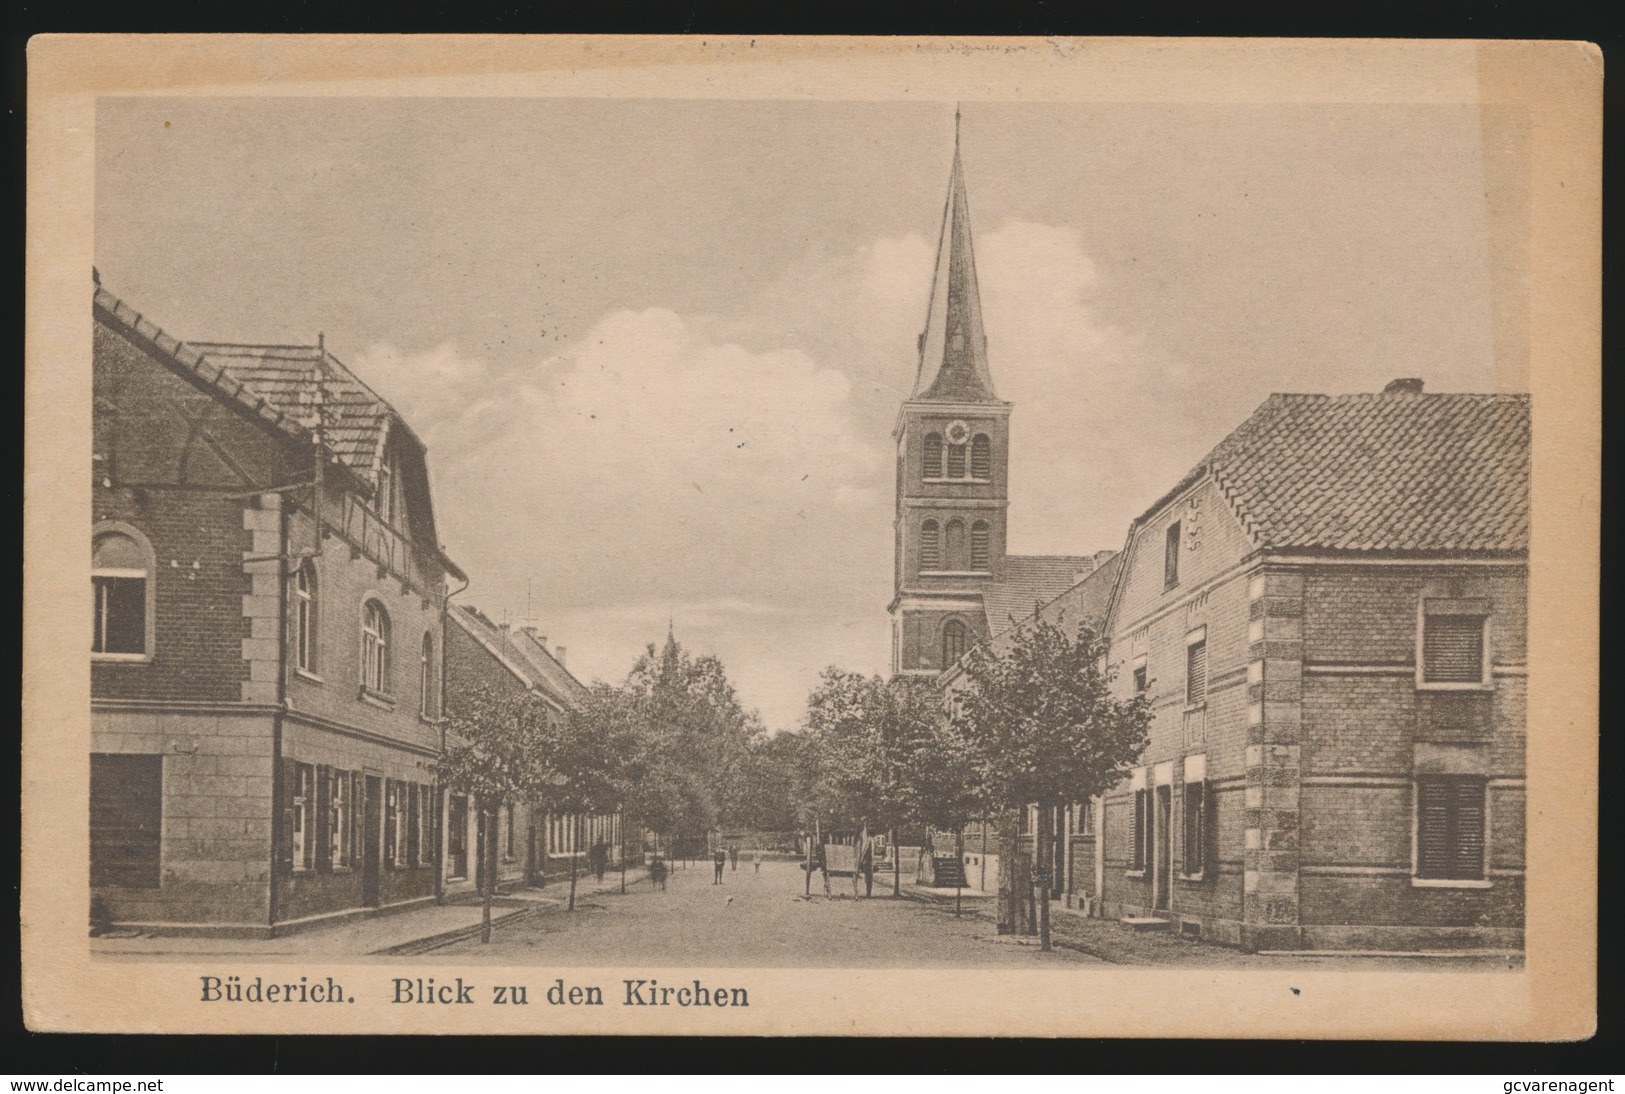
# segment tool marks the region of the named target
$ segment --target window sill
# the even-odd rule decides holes
[[[1147,875],[1147,870],[1143,869],[1130,869],[1124,871],[1124,877],[1144,879]]]
[[[990,484],[993,479],[985,477],[958,477],[936,476],[925,476],[920,480],[926,484]]]
[[[1205,883],[1208,879],[1208,875],[1205,872],[1192,874],[1182,873],[1176,875],[1179,881],[1191,883]]]
[[[1487,879],[1440,879],[1411,877],[1411,886],[1415,888],[1470,889],[1488,889],[1493,887],[1493,882]]]
[[[297,677],[318,685],[325,685],[325,680],[320,676],[303,668],[295,667],[294,674]]]
[[[1440,692],[1491,692],[1495,689],[1493,683],[1488,681],[1470,682],[1430,682],[1418,681],[1415,686],[1417,691]]]
[[[1205,711],[1208,703],[1204,700],[1197,703],[1184,705],[1182,713],[1187,714]]]
[[[921,577],[991,577],[991,569],[975,570],[957,570],[923,569],[919,572]]]
[[[149,653],[102,653],[92,652],[91,656],[92,662],[131,664],[150,664],[153,660],[153,655]]]
[[[362,685],[358,691],[358,699],[385,710],[393,711],[396,705],[394,699],[387,694],[375,691],[366,685]]]

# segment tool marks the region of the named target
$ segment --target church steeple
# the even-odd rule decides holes
[[[970,402],[997,401],[990,375],[974,257],[968,205],[960,154],[959,113],[956,108],[954,155],[925,327],[919,339],[919,360],[912,398],[933,401]]]

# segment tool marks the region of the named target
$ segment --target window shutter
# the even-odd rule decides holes
[[[990,559],[989,542],[990,538],[989,527],[985,522],[978,522],[972,526],[971,537],[971,569],[981,571],[987,571],[990,567]]]
[[[294,828],[294,796],[296,792],[297,766],[296,761],[284,756],[279,767],[280,789],[278,796],[281,808],[281,822],[278,842],[277,861],[282,867],[291,870],[293,866]]]
[[[1425,618],[1423,644],[1424,682],[1453,682],[1476,683],[1483,680],[1483,634],[1484,620],[1480,617],[1468,616],[1430,615]]]
[[[1452,864],[1451,816],[1452,788],[1450,783],[1440,780],[1426,780],[1419,783],[1417,788],[1418,802],[1417,873],[1422,878],[1441,878],[1450,876]]]
[[[1454,830],[1455,842],[1451,876],[1463,879],[1479,879],[1485,877],[1485,805],[1486,787],[1481,781],[1462,779],[1454,782],[1451,788],[1454,792]]]
[[[420,807],[419,796],[420,787],[416,784],[407,784],[405,788],[406,796],[406,860],[409,865],[416,866],[420,864],[419,831],[419,811]]]
[[[329,765],[317,765],[316,770],[313,808],[314,817],[310,824],[311,835],[315,840],[314,852],[316,869],[320,872],[329,872],[332,866],[331,845],[332,769]],[[307,815],[311,812],[311,807],[307,805]]]
[[[393,866],[397,861],[397,825],[398,783],[392,779],[385,779],[384,819],[384,856],[385,864]]]
[[[1187,705],[1194,705],[1205,701],[1206,671],[1206,648],[1204,640],[1190,644],[1187,648]]]
[[[953,478],[965,478],[966,464],[966,446],[961,444],[952,444],[947,447],[947,468],[946,477]]]
[[[941,560],[939,527],[935,521],[928,521],[922,526],[921,541],[921,570],[934,570],[940,568]]]
[[[971,459],[972,476],[979,479],[987,479],[991,477],[991,455],[989,438],[985,435],[979,434],[973,439]]]
[[[924,444],[923,476],[927,478],[942,477],[943,440],[940,434],[932,433],[925,436]]]

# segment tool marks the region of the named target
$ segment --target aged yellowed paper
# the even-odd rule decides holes
[[[1601,54],[1587,43],[1212,40],[45,36],[30,43],[22,948],[26,1018],[33,1030],[1570,1039],[1595,1028]],[[956,725],[979,648],[1007,650],[1050,620],[1098,627],[1124,708],[1146,706],[1150,734],[1108,782],[994,819],[942,805],[954,772],[996,770],[992,751],[958,762],[937,742],[929,794],[876,763],[878,797],[791,776],[840,697],[927,686]],[[621,798],[558,774],[485,814],[468,766],[447,765],[492,687],[532,696],[547,733],[615,707],[607,692],[655,698],[679,675],[710,697],[725,667],[729,725],[693,751],[677,714],[644,717],[642,766],[609,749]],[[498,923],[480,942],[483,890]]]

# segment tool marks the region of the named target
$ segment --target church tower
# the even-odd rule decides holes
[[[1005,579],[1008,425],[1012,405],[996,397],[989,368],[959,144],[959,119],[956,111],[954,155],[924,331],[919,337],[916,377],[911,396],[902,404],[893,435],[896,447],[895,576],[892,604],[892,674],[935,676],[989,633],[985,592]]]

